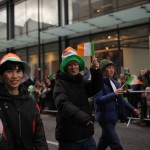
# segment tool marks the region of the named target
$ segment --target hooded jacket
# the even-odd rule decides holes
[[[37,104],[29,95],[27,90],[22,86],[20,86],[19,91],[19,95],[13,95],[9,94],[6,88],[2,85],[1,84],[0,93],[0,104],[3,105],[5,110],[8,115],[9,119],[14,130],[16,136],[15,139],[9,127],[8,122],[5,115],[4,116],[4,111],[2,111],[2,107],[0,105],[0,149],[3,150],[48,150],[48,147],[46,141],[43,125],[40,115],[40,113],[39,108]]]
[[[110,83],[109,78],[104,78],[104,86],[102,90],[94,96],[95,112],[95,117],[98,122],[116,122],[120,119],[121,120],[127,121],[126,110],[124,109],[127,109],[131,111],[132,112],[135,108],[130,104],[124,100],[122,95],[120,95],[116,96],[115,92],[114,92]],[[119,82],[118,82],[112,78],[111,79],[112,81],[115,85],[117,89],[120,87],[120,86]]]
[[[55,133],[56,139],[60,142],[71,142],[80,141],[85,139],[93,135],[94,133],[94,125],[86,126],[87,121],[93,120],[92,113],[93,110],[88,101],[88,98],[94,96],[103,86],[103,80],[102,75],[100,70],[92,70],[91,68],[90,72],[91,70],[92,79],[90,80],[83,80],[83,78],[81,74],[75,75],[71,75],[66,73],[58,72],[56,77],[56,81],[54,89],[54,97],[56,106],[58,110],[58,112],[56,118],[56,128]]]

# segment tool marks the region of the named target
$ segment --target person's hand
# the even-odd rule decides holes
[[[93,121],[88,121],[86,124],[86,126],[93,125]]]
[[[48,91],[52,90],[50,89],[52,88],[48,88]]]
[[[140,115],[140,111],[138,109],[134,109],[132,113],[136,116],[139,116]]]
[[[124,93],[124,89],[122,88],[118,88],[115,92],[115,93],[118,97],[119,94],[123,94]]]
[[[98,63],[97,58],[94,58],[91,64],[91,68],[95,70],[97,70],[99,67],[99,61]]]

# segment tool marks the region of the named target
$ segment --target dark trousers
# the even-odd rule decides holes
[[[123,150],[123,149],[121,145],[117,134],[115,130],[116,123],[100,123],[100,125],[102,129],[102,134],[100,138],[99,137],[99,141],[97,146],[97,150],[107,150],[105,149],[109,146],[111,150]]]
[[[57,150],[96,150],[96,144],[94,139],[92,138],[94,137],[91,137],[82,142],[71,142],[67,143],[69,142],[65,143],[61,142],[59,144],[59,149]]]

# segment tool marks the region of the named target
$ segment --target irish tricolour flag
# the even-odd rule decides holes
[[[143,83],[139,80],[138,79],[136,75],[133,75],[129,77],[125,83],[125,84],[130,85],[142,84]]]
[[[77,48],[77,52],[79,56],[93,56],[94,54],[94,42],[90,42],[86,43],[78,44]]]

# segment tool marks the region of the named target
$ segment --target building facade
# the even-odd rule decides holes
[[[61,63],[61,53],[66,47],[70,46],[76,49],[78,44],[93,41],[95,48],[95,57],[97,57],[99,61],[104,58],[112,59],[115,63],[117,68],[117,74],[120,74],[124,68],[129,68],[132,74],[138,75],[139,71],[145,68],[150,69],[150,55],[149,44],[150,22],[150,0],[71,0],[0,0],[0,58],[8,52],[13,52],[19,55],[22,59],[30,64],[32,68],[32,77],[42,79],[49,74],[55,74],[59,68],[59,64]],[[86,62],[87,67],[89,68],[92,57],[90,56],[82,57]]]

